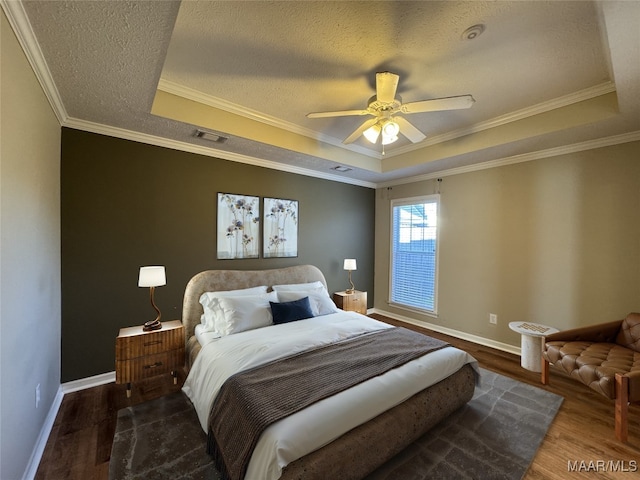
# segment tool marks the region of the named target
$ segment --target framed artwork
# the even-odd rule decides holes
[[[224,193],[218,193],[217,217],[217,259],[236,259],[259,258],[260,241],[259,237],[260,231],[259,225],[260,219],[260,212],[259,197]]]
[[[294,200],[271,198],[264,198],[263,246],[263,258],[291,257],[297,257],[298,253],[298,201]]]

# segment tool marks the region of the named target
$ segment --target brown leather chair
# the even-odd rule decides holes
[[[640,313],[630,313],[625,319],[612,322],[558,332],[545,337],[542,346],[542,367],[541,380],[543,384],[548,384],[550,363],[564,371],[573,378],[583,383],[606,397],[615,401],[615,432],[618,440],[626,442],[628,434],[628,403],[640,402]]]

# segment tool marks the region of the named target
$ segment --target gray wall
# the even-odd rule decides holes
[[[437,319],[388,306],[389,252],[389,199],[435,193],[436,180],[394,186],[391,190],[379,189],[377,193],[375,308],[512,346],[519,346],[521,337],[507,327],[510,321],[538,322],[564,329],[624,318],[629,312],[640,310],[640,141],[480,171],[444,177],[441,186],[439,264],[439,314]],[[489,313],[498,314],[498,325],[489,324]]]
[[[0,116],[1,132],[0,161],[0,380],[0,478],[9,480],[23,477],[33,450],[60,386],[60,185],[59,169],[60,127],[4,14],[0,13],[1,52],[2,66],[0,70]],[[40,407],[35,407],[35,389],[40,384]]]
[[[341,263],[344,258],[357,258],[358,270],[352,274],[357,288],[369,292],[369,303],[373,305],[373,278],[375,190],[213,158],[64,128],[62,136],[62,382],[69,381],[114,370],[114,344],[119,328],[139,324],[156,317],[149,303],[148,289],[137,287],[138,269],[144,265],[165,265],[168,285],[156,289],[155,298],[165,320],[180,318],[184,288],[194,274],[207,269],[255,269],[276,268],[304,263],[318,266],[326,276],[330,292],[344,289],[349,285]],[[298,258],[225,260],[216,260],[216,209],[218,192],[299,200],[299,254]]]

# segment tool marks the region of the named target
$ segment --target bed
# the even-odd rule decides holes
[[[478,376],[477,362],[467,353],[449,346],[442,346],[427,354],[406,362],[394,369],[325,398],[272,424],[259,436],[243,478],[268,480],[285,479],[363,478],[402,450],[472,398]],[[339,311],[312,294],[309,298],[289,301],[295,293],[286,289],[274,291],[274,286],[307,285],[321,286],[327,299],[326,280],[319,269],[309,264],[285,268],[256,271],[215,270],[202,272],[193,277],[186,287],[183,308],[188,375],[183,389],[194,405],[203,429],[211,439],[212,420],[209,415],[225,380],[239,370],[250,371],[262,363],[267,364],[308,348],[320,350],[335,341],[357,341],[358,336],[390,335],[395,328],[354,312]],[[203,328],[210,319],[200,300],[209,292],[241,291],[267,287],[267,298],[285,304],[311,301],[314,316],[286,323],[246,329],[223,336]],[[224,301],[235,306],[241,311],[239,297]]]

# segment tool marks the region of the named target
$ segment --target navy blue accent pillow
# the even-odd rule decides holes
[[[287,323],[313,317],[308,296],[302,298],[294,301],[277,303],[270,301],[270,303],[274,324],[278,324]]]

